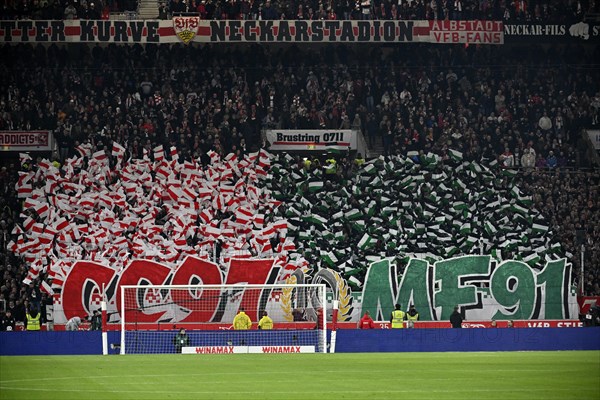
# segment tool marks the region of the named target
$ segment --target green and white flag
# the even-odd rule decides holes
[[[292,206],[287,207],[287,208],[285,213],[287,217],[300,216],[301,214],[301,212],[296,209]]]
[[[377,169],[375,165],[371,163],[366,163],[364,167],[364,172],[368,174],[372,174],[377,172]]]
[[[341,219],[344,215],[344,212],[342,211],[340,211],[336,213],[331,216],[332,219],[335,220]]]
[[[498,231],[494,225],[490,222],[488,221],[486,221],[484,225],[484,228],[488,236],[494,236]]]
[[[398,207],[383,207],[382,211],[382,215],[384,216],[388,216],[397,212],[398,211]]]
[[[453,207],[452,205],[454,211],[461,211],[467,209],[468,207],[466,203],[462,201],[456,201],[458,202],[454,202]]]
[[[367,216],[368,215],[372,217],[375,215],[376,207],[376,203],[373,199],[366,207]]]
[[[302,217],[302,219],[306,222],[321,226],[322,227],[326,225],[328,221],[327,219],[317,214],[310,214],[310,215]]]
[[[532,227],[532,231],[536,233],[540,233],[544,234],[548,232],[549,228],[548,226],[543,225],[535,223],[533,223]]]
[[[315,192],[319,191],[323,189],[323,182],[321,181],[317,181],[319,182],[309,182],[308,187],[309,191],[311,192]]]
[[[300,240],[307,240],[311,238],[312,236],[313,235],[309,232],[305,231],[300,231],[298,234],[299,241]]]
[[[375,244],[376,240],[373,238],[367,233],[365,233],[362,237],[358,243],[358,247],[363,251],[371,247]]]
[[[515,204],[510,207],[512,211],[513,211],[522,215],[525,216],[528,214],[528,210],[525,208],[517,204]]]
[[[352,220],[361,218],[362,216],[362,215],[361,211],[355,208],[344,213],[344,217],[348,220]]]
[[[355,220],[352,224],[352,228],[357,231],[360,232],[364,231],[366,224],[364,220]]]
[[[355,276],[350,276],[348,280],[350,282],[348,282],[351,286],[353,285],[359,288],[363,287],[362,286],[362,282]]]
[[[531,266],[533,266],[539,262],[541,258],[540,257],[538,254],[534,253],[532,253],[524,258],[523,261],[525,262]]]
[[[321,250],[321,257],[324,262],[331,267],[335,266],[338,262],[338,260],[334,253],[330,251],[329,252]]]
[[[454,255],[459,251],[458,247],[452,245],[444,248],[445,257],[447,258],[451,258]]]
[[[463,156],[462,152],[456,150],[450,149],[448,151],[448,155],[451,156],[449,157],[456,161],[462,161],[463,157]]]
[[[461,224],[460,230],[459,232],[463,235],[467,235],[471,233],[471,225],[470,223],[466,223],[462,225]]]
[[[409,185],[409,184],[413,182],[413,178],[411,175],[407,175],[407,176],[403,178],[400,182],[401,187],[405,187]]]

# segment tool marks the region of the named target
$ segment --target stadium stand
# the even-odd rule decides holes
[[[592,1],[567,2],[560,0],[545,1],[525,0],[506,1],[466,0],[398,1],[378,0],[362,2],[348,0],[329,2],[310,0],[286,1],[252,0],[171,0],[167,1],[141,0],[139,5],[133,0],[115,1],[76,1],[28,1],[20,2],[4,1],[0,12],[0,19],[106,19],[135,14],[126,14],[144,8],[146,4],[156,7],[148,18],[166,19],[178,15],[197,15],[204,19],[247,19],[332,20],[355,20],[366,19],[385,20],[413,20],[417,19],[438,20],[491,20],[541,22],[547,21],[560,22],[580,21],[584,19],[596,19],[600,12],[599,3]]]
[[[580,130],[598,125],[600,98],[598,68],[588,68],[599,55],[579,47],[482,47],[406,45],[400,50],[378,47],[321,46],[308,50],[292,46],[203,47],[161,46],[37,46],[21,44],[1,47],[0,78],[0,129],[53,129],[59,147],[51,162],[57,167],[67,166],[69,159],[104,151],[114,168],[113,142],[123,144],[125,154],[133,159],[154,158],[156,147],[175,148],[181,162],[199,158],[205,167],[211,163],[210,154],[235,154],[240,159],[267,146],[260,133],[265,128],[336,128],[354,126],[362,130],[370,146],[370,161],[359,167],[347,154],[338,155],[337,175],[326,180],[321,197],[314,197],[309,188],[315,170],[305,171],[301,161],[280,156],[270,159],[282,178],[301,173],[301,193],[285,193],[277,179],[263,182],[277,196],[330,221],[332,230],[313,240],[290,232],[299,244],[297,249],[312,249],[302,255],[316,268],[335,260],[357,262],[387,251],[383,242],[359,235],[353,224],[360,219],[344,215],[342,225],[336,225],[333,209],[312,209],[345,191],[350,194],[344,214],[356,208],[370,209],[371,200],[377,203],[368,218],[412,219],[415,236],[400,238],[405,243],[395,243],[407,253],[418,251],[429,226],[422,215],[397,214],[377,198],[377,185],[389,178],[408,193],[419,190],[425,208],[430,194],[420,178],[423,174],[451,176],[448,186],[449,203],[462,201],[462,193],[520,199],[532,214],[535,224],[545,227],[540,237],[546,245],[561,244],[559,254],[567,255],[579,274],[577,231],[585,232],[586,295],[600,295],[598,194],[599,174]],[[43,307],[47,302],[46,272],[33,276],[22,258],[6,249],[18,241],[17,228],[25,217],[40,218],[22,205],[15,188],[22,171],[41,171],[40,158],[5,164],[0,175],[3,244],[0,271],[0,297],[22,322],[25,308],[32,303]],[[479,248],[468,240],[470,230],[486,235],[485,219],[500,221],[504,215],[484,215],[479,226],[438,226],[436,230],[464,236],[464,246],[451,249],[441,243],[429,252],[434,256],[474,253]],[[352,244],[330,253],[318,241],[336,239],[335,227],[346,237],[353,237]],[[360,285],[363,272],[349,264],[339,269],[353,285]],[[523,223],[516,219],[491,227],[508,231]],[[319,231],[315,221],[299,221],[299,225]],[[402,169],[406,173],[390,178],[388,172]],[[405,176],[412,176],[412,182],[402,187]],[[45,183],[39,179],[33,186],[40,189]],[[491,182],[494,193],[485,193],[490,188],[484,182]],[[373,236],[383,237],[381,232],[368,232]],[[490,161],[495,167],[486,173]],[[466,184],[460,191],[454,185]]]

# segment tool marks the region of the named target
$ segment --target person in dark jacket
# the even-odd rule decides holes
[[[450,317],[450,322],[452,326],[452,328],[462,328],[463,317],[459,311],[459,307],[455,306],[453,312]]]
[[[190,339],[186,332],[185,328],[181,328],[178,334],[174,337],[173,341],[175,346],[176,353],[180,353],[182,352],[182,348],[185,347],[190,346]]]
[[[102,330],[102,316],[99,310],[94,310],[93,315],[91,318],[91,321],[90,330]]]
[[[0,331],[14,331],[15,329],[16,321],[12,314],[11,310],[7,310],[5,314],[1,320],[0,321]]]

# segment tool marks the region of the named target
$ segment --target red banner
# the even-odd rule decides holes
[[[513,323],[513,327],[518,328],[555,328],[580,327],[584,325],[578,320],[515,320]],[[417,321],[415,324],[415,328],[451,328],[451,325],[449,321]],[[463,328],[492,328],[492,321],[465,321],[461,324]],[[338,329],[355,329],[357,325],[356,323],[350,323],[345,322],[337,324]],[[376,327],[379,329],[390,329],[390,326],[389,322],[375,322]],[[504,320],[496,321],[496,328],[508,328],[508,321]]]
[[[481,44],[503,44],[503,26],[501,21],[481,21],[475,20],[473,21],[430,21],[430,30],[429,35],[430,41],[434,43],[453,44],[459,43],[468,44],[474,43]]]
[[[582,297],[578,297],[578,301],[580,309],[580,313],[583,314],[587,314],[592,306],[596,304],[600,305],[600,296],[580,296]]]

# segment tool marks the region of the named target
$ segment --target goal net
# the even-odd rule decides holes
[[[165,285],[121,286],[119,303],[121,316],[121,354],[189,353],[198,354],[221,353],[281,353],[326,352],[327,311],[325,296],[326,290],[324,284],[270,284],[264,285],[238,284],[233,285]]]

